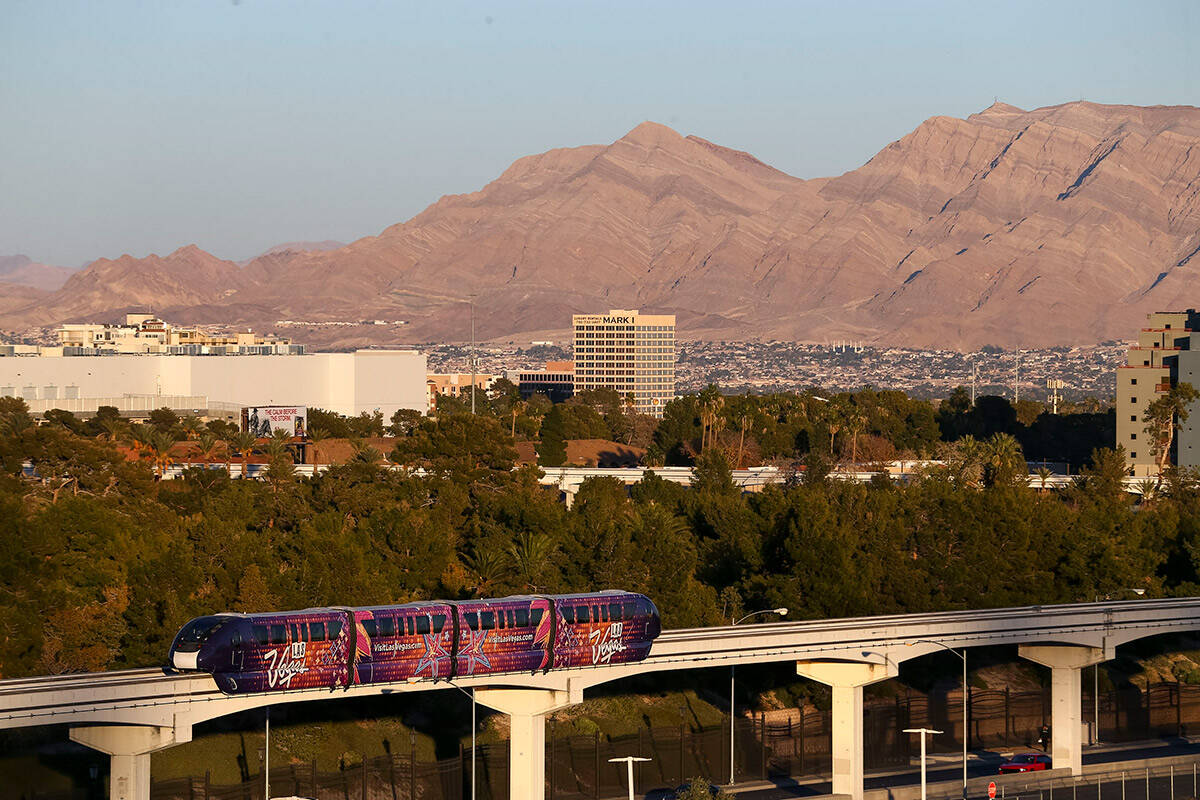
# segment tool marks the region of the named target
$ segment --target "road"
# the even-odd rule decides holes
[[[1095,779],[1084,778],[1075,788],[1056,785],[1053,792],[1064,800],[1160,800],[1169,800],[1199,797],[1200,786],[1193,787],[1194,773],[1190,767],[1179,767],[1172,792],[1170,776],[1151,777],[1148,795],[1144,772],[1127,776],[1123,793],[1120,778],[1101,780],[1101,797],[1097,798]],[[1200,745],[1183,741],[1169,744],[1147,743],[1084,752],[1084,767],[1111,764],[1111,771],[1120,771],[1120,762],[1170,756],[1193,755],[1200,764]],[[792,798],[827,795],[832,791],[829,781],[803,779],[801,784],[783,778],[778,786],[764,786],[761,782],[735,789],[736,800],[785,800]],[[919,768],[900,772],[868,773],[864,785],[867,790],[916,785],[920,782]],[[1051,800],[1049,789],[1025,789],[1021,777],[1013,776],[997,783],[1004,800]],[[983,790],[974,791],[975,779],[995,775],[1001,759],[998,754],[986,754],[968,761],[968,776],[972,781],[972,796],[987,800]],[[945,761],[946,756],[939,756],[937,766],[928,768],[927,781],[931,784],[942,782],[955,783],[961,781],[961,762]],[[946,797],[945,791],[931,793],[930,798]]]

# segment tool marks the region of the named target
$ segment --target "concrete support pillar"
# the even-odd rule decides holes
[[[551,690],[505,688],[484,688],[476,690],[476,702],[510,716],[510,798],[545,799],[545,714],[582,702],[582,689]]]
[[[830,686],[832,691],[832,794],[846,795],[855,800],[863,800],[863,686],[896,677],[898,673],[898,666],[890,661],[878,663],[803,661],[796,664],[797,674]]]
[[[150,753],[191,740],[191,726],[175,728],[154,726],[112,725],[114,726],[74,727],[70,729],[70,738],[76,742],[110,755],[109,800],[150,800]]]
[[[1019,647],[1020,657],[1051,668],[1052,709],[1051,720],[1051,755],[1054,769],[1070,768],[1072,775],[1082,775],[1082,668],[1105,661],[1113,655],[1099,648],[1080,646],[1057,646],[1023,645]]]

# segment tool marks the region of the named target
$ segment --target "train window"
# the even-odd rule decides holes
[[[287,637],[286,630],[286,626],[280,624],[278,625],[271,625],[269,629],[270,633],[270,638],[269,643],[273,645],[286,643]]]
[[[495,628],[495,613],[491,611],[480,611],[480,628],[483,630],[489,630]]]
[[[391,637],[395,636],[396,632],[395,618],[391,617],[385,617],[378,620],[379,635],[383,637]]]
[[[622,612],[622,608],[620,604],[611,604],[609,607],[609,618],[613,621],[619,621],[623,619]]]
[[[637,616],[636,605],[631,602],[624,603],[624,613],[623,618],[627,620],[632,620]]]
[[[515,627],[516,623],[515,618],[515,614],[514,610],[509,609],[506,613],[507,617],[508,627]]]
[[[577,623],[589,623],[589,608],[586,606],[581,606],[574,609],[575,615],[574,621]]]
[[[437,633],[441,633],[444,627],[446,619],[445,615],[439,614],[435,614],[433,617],[433,630]],[[421,624],[418,620],[418,632],[421,632]],[[426,627],[428,623],[428,620],[426,620]]]
[[[496,627],[502,629],[506,628],[506,622],[505,613],[502,609],[495,612],[497,619]]]
[[[598,612],[594,619],[599,621],[608,622],[608,607],[603,605],[594,610]]]
[[[328,640],[337,640],[340,636],[343,629],[343,623],[341,619],[330,620],[328,627]]]
[[[321,622],[313,622],[309,624],[310,636],[311,641],[317,642],[318,641],[325,641],[325,623]]]
[[[524,608],[516,610],[514,615],[515,621],[515,625],[518,627],[527,627],[529,624],[529,610]]]
[[[536,628],[540,621],[543,615],[543,610],[540,608],[535,608],[531,610],[530,625]]]
[[[369,637],[375,637],[377,634],[377,625],[376,620],[373,619],[363,620],[362,625],[364,630]]]
[[[269,642],[269,636],[267,626],[255,625],[253,629],[254,638],[259,645],[267,645]]]
[[[478,614],[475,612],[467,612],[462,615],[464,619],[471,630],[479,630],[479,623]]]
[[[291,637],[293,642],[298,642],[303,640],[302,633],[301,635],[300,625],[294,623],[290,626],[291,628]]]
[[[428,616],[416,617],[415,624],[415,633],[423,635],[430,633],[430,621]],[[441,621],[439,622],[438,631],[440,632]],[[440,620],[444,622],[444,617],[439,616]],[[410,619],[410,625],[414,622]]]

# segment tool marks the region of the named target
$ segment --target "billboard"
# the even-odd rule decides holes
[[[295,406],[259,406],[242,408],[242,430],[252,433],[258,437],[270,437],[275,430],[284,430],[294,437],[302,437],[307,435],[307,408]]]

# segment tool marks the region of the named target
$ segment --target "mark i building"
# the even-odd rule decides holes
[[[573,315],[575,374],[575,392],[598,388],[612,388],[624,397],[631,397],[634,409],[639,413],[662,417],[665,404],[675,397],[675,329],[676,319],[674,315],[645,315],[636,310],[610,310],[607,314]]]

